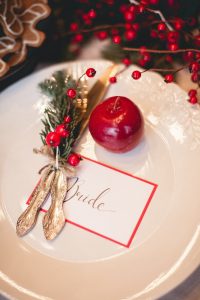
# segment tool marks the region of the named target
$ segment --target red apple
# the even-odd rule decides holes
[[[92,136],[97,143],[105,148],[110,151],[119,153],[126,152],[134,148],[138,143],[142,135],[144,126],[143,119],[139,109],[132,101],[125,97],[121,96],[115,96],[107,99],[96,107],[93,111],[90,117],[89,124],[89,129]]]

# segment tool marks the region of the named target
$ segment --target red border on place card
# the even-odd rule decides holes
[[[154,187],[147,201],[135,227],[134,228],[129,240],[128,240],[127,244],[124,244],[111,238],[94,231],[79,224],[69,220],[70,219],[65,219],[66,223],[68,223],[87,231],[94,234],[113,242],[122,246],[129,248],[136,233],[141,223],[149,205],[153,197],[158,186],[159,185],[139,177],[133,175],[124,171],[118,169],[114,167],[110,166],[106,164],[87,157],[81,155],[82,158],[92,162],[103,166],[107,168],[111,169],[115,171],[134,178],[138,180],[142,181],[153,186],[155,186]],[[26,203],[28,206],[31,198],[31,196],[32,194],[31,194]],[[42,212],[46,212],[48,211],[42,208],[40,209]],[[39,181],[34,190],[35,190],[40,181]]]

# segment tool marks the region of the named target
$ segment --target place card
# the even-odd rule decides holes
[[[64,204],[64,210],[66,218],[66,222],[95,234],[102,238],[104,238],[121,245],[125,247],[129,247],[134,237],[157,188],[157,184],[151,182],[96,161],[84,156],[79,167],[77,167],[77,176],[68,180],[68,192]],[[51,198],[49,197],[42,209],[45,212],[50,205]]]

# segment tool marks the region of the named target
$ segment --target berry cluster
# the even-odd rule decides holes
[[[163,74],[165,82],[167,83],[174,82],[176,73],[183,68],[188,68],[191,73],[191,80],[199,86],[200,84],[200,49],[200,35],[198,30],[199,22],[197,9],[193,9],[195,4],[198,8],[198,0],[193,0],[193,6],[177,0],[146,0],[118,1],[109,0],[90,2],[82,0],[77,0],[79,7],[75,12],[73,21],[70,25],[70,34],[74,33],[70,42],[76,45],[76,49],[81,48],[81,43],[85,40],[92,34],[100,40],[110,39],[111,45],[107,52],[110,52],[109,58],[117,58],[127,67],[134,62],[146,70],[158,70]],[[134,71],[132,77],[136,80],[140,78],[142,72]],[[178,69],[174,69],[174,64],[177,60],[183,67]],[[109,79],[112,84],[117,82],[117,77],[115,76]],[[119,47],[115,53],[116,48],[111,47]]]
[[[71,121],[71,117],[70,116],[66,116],[64,119],[64,123],[63,124],[59,124],[55,129],[55,131],[49,132],[46,137],[46,143],[51,147],[58,147],[60,144],[62,139],[69,137],[70,133],[68,127]],[[75,167],[76,166],[79,164],[81,157],[76,153],[70,153],[67,159],[67,162],[71,165]]]
[[[196,104],[197,102],[197,90],[192,89],[188,92],[189,98],[189,102],[192,104]]]

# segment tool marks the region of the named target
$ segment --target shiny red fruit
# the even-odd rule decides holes
[[[195,73],[193,72],[198,72],[200,69],[200,64],[197,62],[192,62],[191,64],[190,62],[189,68],[190,72]]]
[[[159,23],[157,27],[158,31],[162,31],[166,30],[166,24],[162,22],[160,23]]]
[[[55,147],[59,146],[61,138],[59,134],[55,132],[52,132],[48,133],[46,137],[46,141],[47,145],[52,146],[50,147]]]
[[[177,43],[170,43],[169,45],[168,43],[168,48],[170,51],[174,51],[178,50],[179,47]]]
[[[141,72],[137,70],[136,70],[132,72],[132,78],[136,80],[138,80],[141,76]]]
[[[72,120],[70,116],[68,114],[64,119],[64,123],[67,124],[69,124],[71,121]]]
[[[174,23],[174,26],[176,30],[181,30],[182,29],[184,25],[184,21],[182,19],[178,18],[177,18]]]
[[[97,106],[93,111],[90,117],[89,124],[89,129],[92,136],[97,143],[112,152],[116,152],[121,153],[126,152],[134,148],[138,143],[142,135],[143,131],[143,119],[139,109],[132,101],[125,97],[115,96],[109,98]]]
[[[197,72],[196,72],[194,72],[191,77],[191,80],[196,83],[197,81],[198,83],[199,77]]]
[[[88,68],[86,71],[86,75],[89,77],[94,77],[96,73],[96,70],[93,68]]]
[[[191,98],[192,97],[197,95],[197,90],[193,89],[192,89],[190,90],[189,90],[188,94]]]
[[[184,60],[187,61],[191,61],[194,57],[194,52],[190,51],[186,51],[183,55]]]
[[[165,77],[165,81],[166,83],[170,83],[174,81],[174,77],[173,74],[166,74]]]
[[[195,37],[195,43],[197,47],[200,47],[200,34],[196,36]]]
[[[93,19],[94,18],[96,18],[96,14],[97,15],[95,10],[93,9],[92,9],[88,12],[88,16]]]
[[[138,10],[139,13],[143,13],[145,10],[145,5],[140,4],[140,5],[137,6]]]
[[[135,16],[134,12],[133,12],[129,10],[127,10],[124,14],[124,19],[128,22],[132,22],[135,18]]]
[[[78,24],[74,22],[70,24],[70,30],[73,31],[73,32],[78,30]]]
[[[175,31],[169,31],[167,34],[167,40],[169,44],[172,43],[172,44],[175,43],[176,44],[179,40],[179,36],[180,38],[179,32]]]
[[[112,41],[116,44],[120,44],[121,42],[121,37],[118,35],[114,36],[113,35]]]
[[[73,99],[74,98],[76,97],[76,90],[74,89],[68,89],[66,93],[68,97]]]
[[[80,156],[79,155],[75,153],[71,153],[68,157],[67,161],[70,165],[75,167],[76,166],[79,164],[80,160]]]
[[[191,104],[195,104],[198,103],[197,97],[195,96],[191,96],[193,97],[190,97],[189,101]]]
[[[128,67],[130,64],[131,66],[131,60],[128,58],[123,58],[122,61],[122,63]]]
[[[108,37],[108,33],[105,31],[100,31],[96,33],[96,37],[100,40],[103,40],[107,38]]]
[[[83,41],[83,35],[79,33],[75,35],[74,40],[75,42],[79,43]]]
[[[137,34],[135,30],[131,29],[132,30],[126,30],[125,33],[125,37],[127,41],[130,41],[136,38],[137,36]]]
[[[66,129],[66,125],[65,124],[61,124],[57,126],[55,130],[56,133],[60,135],[60,137],[64,138],[68,137],[70,133],[68,129]]]
[[[117,82],[117,78],[114,76],[112,77],[110,77],[109,80],[110,83],[113,84]]]
[[[150,62],[151,60],[151,55],[149,53],[145,53],[143,56],[143,60],[146,62]]]

